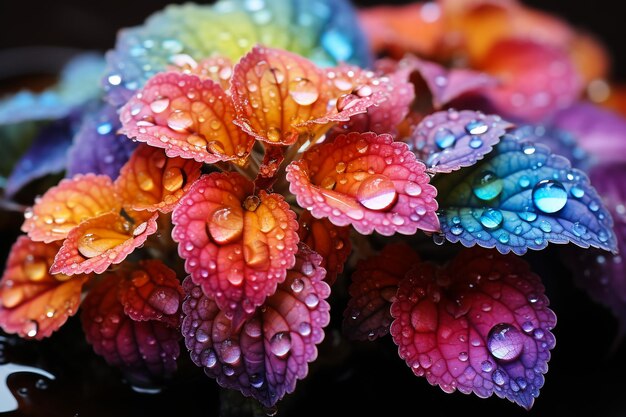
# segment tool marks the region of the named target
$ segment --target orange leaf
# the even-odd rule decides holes
[[[195,180],[199,178],[202,164],[192,160],[177,158],[167,158],[163,150],[142,144],[135,150],[130,159],[124,166],[115,182],[115,190],[122,199],[124,206],[134,210],[144,210],[153,211],[157,210],[164,213],[169,213]]]
[[[63,275],[52,276],[48,271],[56,254],[60,247],[58,242],[49,243],[33,242],[26,236],[20,236],[12,248],[0,284],[0,328],[9,333],[16,333],[23,337],[35,338],[39,340],[49,336],[64,324],[69,317],[75,314],[80,303],[82,286],[89,277],[85,275],[70,277]]]
[[[26,232],[33,241],[42,241],[46,243],[58,240],[64,239],[73,228],[85,220],[106,213],[119,211],[121,206],[114,192],[112,181],[108,176],[88,174],[84,175],[79,174],[70,179],[64,179],[56,186],[51,188],[40,198],[36,199],[33,208],[28,210],[25,215],[26,220],[22,226],[22,231]]]

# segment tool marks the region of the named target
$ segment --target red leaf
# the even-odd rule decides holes
[[[254,313],[256,307],[262,304],[268,296],[275,292],[277,284],[285,279],[287,269],[293,266],[298,240],[295,216],[281,195],[260,191],[258,195],[253,195],[253,183],[236,173],[214,173],[202,177],[194,184],[175,210],[172,219],[175,226],[172,232],[173,239],[179,243],[179,254],[185,260],[185,268],[196,284],[201,286],[205,294],[214,299],[222,310],[233,315],[233,319],[237,324]]]
[[[35,200],[35,204],[32,209],[27,211],[25,215],[26,219],[21,229],[34,241],[42,241],[46,243],[64,239],[73,228],[85,220],[109,212],[119,212],[121,205],[113,190],[113,185],[109,176],[88,174],[84,175],[79,174],[70,179],[64,179],[56,186],[49,189],[42,197]]]
[[[350,338],[356,340],[373,340],[388,334],[392,320],[390,308],[396,297],[399,283],[413,266],[419,262],[419,256],[407,245],[403,243],[387,245],[380,254],[359,262],[353,275],[349,291],[351,297],[344,313],[343,330]]]
[[[194,362],[205,369],[207,375],[214,377],[221,386],[240,390],[244,395],[253,397],[268,407],[272,406],[286,394],[294,391],[297,380],[305,377],[308,371],[308,363],[317,357],[316,345],[324,339],[323,329],[330,321],[329,306],[325,299],[330,295],[330,289],[324,281],[324,270],[320,267],[321,257],[300,244],[300,250],[296,256],[296,265],[287,273],[287,278],[259,310],[237,329],[225,313],[188,278],[182,284],[188,296],[183,305],[185,317],[182,327],[186,345]]]
[[[135,321],[155,320],[164,322],[173,327],[178,327],[180,319],[180,305],[184,296],[184,293],[174,271],[158,260],[146,260],[139,263],[120,283],[119,300],[123,306],[125,314]]]
[[[108,213],[90,219],[83,222],[78,226],[71,230],[58,253],[50,269],[51,274],[60,273],[70,275],[95,272],[97,275],[103,272],[111,265],[120,263],[138,247],[144,244],[148,236],[156,232],[158,213],[154,214],[144,222],[132,224],[118,213]]]
[[[171,212],[182,196],[196,179],[200,177],[202,164],[193,160],[166,157],[165,152],[161,149],[142,144],[135,150],[130,159],[122,168],[118,177],[115,182],[115,190],[122,200],[124,207],[135,210],[159,211],[163,213]]]
[[[339,227],[334,225],[327,219],[315,219],[307,210],[301,214],[299,220],[299,226],[298,230],[300,241],[304,243],[315,252],[322,256],[322,260],[321,265],[326,271],[325,281],[332,286],[337,278],[337,275],[343,271],[344,265],[352,250],[349,227]]]
[[[121,119],[124,133],[151,146],[165,149],[167,156],[194,159],[199,162],[212,163],[220,161],[233,161],[243,164],[255,141],[233,124],[235,113],[231,99],[220,85],[208,79],[203,80],[197,76],[172,72],[158,74],[147,82],[141,93],[134,96],[121,110]]]
[[[504,255],[484,249],[464,249],[447,268],[439,268],[429,263],[418,264],[400,284],[396,301],[392,303],[391,314],[395,319],[390,329],[394,340],[399,347],[399,353],[416,375],[425,376],[431,384],[438,385],[446,392],[460,391],[486,397],[494,393],[529,409],[543,384],[551,349],[556,345],[554,337],[550,330],[556,325],[556,317],[550,309],[539,277],[531,272],[525,261],[513,255]]]
[[[124,313],[124,308],[118,299],[119,286],[123,277],[113,274],[107,274],[85,299],[82,307],[81,316],[82,325],[88,342],[93,345],[94,351],[105,359],[110,365],[119,367],[130,377],[139,382],[148,382],[154,378],[159,379],[171,376],[176,369],[176,360],[180,353],[178,341],[181,335],[177,329],[162,322],[153,320],[145,321],[134,321]]]
[[[64,324],[69,317],[75,314],[78,309],[83,285],[89,277],[85,275],[70,277],[63,275],[51,276],[48,270],[60,246],[57,242],[50,243],[34,242],[25,236],[20,236],[11,249],[5,270],[0,281],[0,328],[9,333],[16,333],[23,337],[34,338],[40,340],[49,336]]]
[[[332,143],[316,146],[304,154],[301,160],[291,163],[287,168],[287,179],[290,183],[290,191],[295,194],[299,205],[309,210],[315,218],[328,217],[331,222],[338,226],[352,225],[360,234],[369,234],[375,231],[383,235],[391,235],[396,232],[413,235],[417,229],[428,231],[439,231],[439,223],[435,212],[437,208],[436,189],[431,186],[423,164],[416,159],[405,143],[395,142],[390,135],[378,135],[371,133],[352,133],[340,136]]]

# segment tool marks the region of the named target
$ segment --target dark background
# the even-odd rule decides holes
[[[542,276],[559,322],[554,332],[557,339],[545,386],[531,413],[495,397],[485,400],[459,394],[447,395],[421,378],[415,378],[396,353],[396,348],[389,338],[372,343],[337,343],[336,332],[341,320],[341,311],[336,310],[324,345],[308,379],[299,383],[296,393],[288,397],[281,406],[281,415],[459,416],[464,414],[494,416],[626,416],[626,348],[623,343],[614,345],[618,324],[608,311],[592,302],[572,283],[570,275],[558,261],[558,251],[553,247],[544,252],[527,256],[536,272]],[[36,388],[37,377],[29,374],[15,375],[7,381],[14,392],[20,392],[21,411],[10,415],[55,416],[212,416],[218,413],[218,395],[213,381],[205,377],[183,357],[178,378],[160,395],[136,395],[121,381],[119,375],[105,366],[80,339],[79,323],[74,319],[53,338],[40,344],[25,342],[5,342],[0,334],[0,344],[5,343],[8,358],[18,362],[38,364],[59,377],[45,389]],[[114,45],[116,31],[121,27],[140,24],[146,16],[168,4],[168,0],[107,0],[88,2],[84,0],[67,0],[47,2],[0,0],[0,91],[14,90],[18,85],[15,75],[26,73],[45,73],[57,69],[63,59],[77,50],[92,49],[104,51]],[[614,0],[576,1],[560,0],[534,0],[525,2],[558,14],[577,26],[595,34],[607,45],[615,60],[614,77],[626,81],[626,48],[623,43],[624,14],[617,11],[618,3]],[[19,48],[58,47],[32,59]],[[356,2],[361,5],[377,3],[364,0]],[[4,240],[14,237],[0,236]]]

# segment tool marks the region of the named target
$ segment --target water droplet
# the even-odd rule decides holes
[[[573,186],[570,190],[570,193],[576,198],[581,198],[584,196],[585,192],[581,187],[577,186]]]
[[[307,322],[303,322],[298,326],[298,330],[301,335],[306,337],[310,335],[312,330],[311,325]]]
[[[294,101],[298,104],[303,106],[307,106],[312,104],[319,99],[319,93],[316,85],[310,80],[306,78],[295,78],[290,84],[289,93]]]
[[[197,329],[195,337],[198,343],[204,343],[207,342],[209,340],[209,336],[203,329],[199,328],[200,329]]]
[[[260,198],[254,195],[247,196],[243,203],[243,207],[248,211],[252,212],[256,211],[256,210],[261,203],[261,202]]]
[[[405,193],[410,196],[415,197],[420,195],[422,191],[422,189],[420,185],[416,183],[411,181],[407,181],[404,188]]]
[[[24,334],[28,337],[33,338],[37,336],[38,332],[38,324],[36,321],[30,320],[28,321],[27,321],[22,330]]]
[[[478,120],[474,119],[466,124],[465,127],[466,132],[470,134],[471,135],[478,135],[483,134],[487,132],[489,128],[488,124],[481,120]]]
[[[357,191],[357,200],[365,207],[371,210],[383,211],[389,209],[396,202],[397,194],[394,183],[386,177],[382,175],[372,175],[362,181]]]
[[[476,136],[473,136],[470,141],[469,144],[470,148],[474,149],[478,149],[479,148],[483,145],[483,140]]]
[[[184,186],[185,182],[185,175],[183,171],[179,168],[175,167],[171,167],[166,169],[163,175],[162,184],[165,189],[170,192],[174,192],[180,189]]]
[[[111,123],[107,122],[102,122],[104,123],[99,124],[96,129],[98,133],[98,134],[103,135],[109,134],[112,131],[113,127]]]
[[[299,278],[295,278],[291,284],[291,288],[294,293],[299,293],[303,290],[304,286],[304,282],[300,279]]]
[[[45,390],[48,388],[48,383],[43,379],[38,379],[35,384],[36,389]]]
[[[481,368],[483,372],[491,372],[492,368],[493,370],[493,365],[491,361],[487,360],[486,360],[481,363]]]
[[[518,329],[507,323],[501,323],[494,326],[490,331],[488,336],[487,347],[491,354],[497,359],[505,361],[510,361],[519,357],[523,350],[524,342],[522,333]]]
[[[42,279],[47,275],[48,271],[48,266],[46,262],[35,259],[36,258],[30,259],[30,258],[26,260],[23,266],[24,272],[30,280],[34,281],[38,281]]]
[[[121,76],[118,74],[110,74],[107,79],[110,85],[116,86],[121,84],[122,80]]]
[[[530,207],[526,207],[525,210],[518,213],[518,217],[519,217],[523,220],[528,222],[532,222],[536,220],[537,219],[537,215]]]
[[[258,374],[255,373],[250,376],[250,382],[253,387],[258,389],[262,387],[264,383],[264,378],[262,375]]]
[[[453,132],[445,128],[441,128],[435,133],[434,138],[436,145],[441,149],[445,149],[450,147],[454,145],[456,141],[456,137],[454,136]]]
[[[493,229],[497,228],[501,225],[503,221],[503,217],[501,212],[495,209],[490,208],[485,210],[480,217],[480,221],[483,226],[488,229]]]
[[[467,352],[461,352],[460,354],[459,352],[458,359],[462,362],[466,362],[469,358],[469,356]]]
[[[506,380],[504,372],[499,369],[497,369],[492,375],[492,379],[495,384],[501,386],[505,384]]]
[[[503,191],[503,182],[493,171],[483,171],[475,180],[473,190],[474,195],[481,200],[488,201],[497,197]]]
[[[159,99],[150,103],[150,108],[153,112],[158,114],[161,113],[167,109],[171,101],[167,98],[162,98],[164,99]]]
[[[368,85],[362,85],[354,90],[354,94],[359,97],[363,98],[371,96],[373,92],[372,88]]]
[[[530,155],[534,154],[536,149],[533,143],[527,142],[522,145],[522,149],[524,154],[526,155]]]
[[[262,332],[261,324],[260,324],[259,320],[251,320],[251,321],[245,324],[244,330],[250,337],[257,338],[261,336]]]
[[[453,235],[457,236],[463,233],[463,229],[464,230],[462,226],[458,224],[451,226],[450,230]]]
[[[306,296],[304,301],[308,308],[316,308],[319,303],[319,298],[316,294],[312,293]]]
[[[272,126],[268,129],[267,133],[267,137],[269,141],[274,142],[279,142],[281,139],[281,130],[277,127]]]
[[[526,176],[523,176],[519,178],[518,183],[522,188],[527,188],[530,184],[530,178]]]
[[[241,351],[238,345],[234,344],[231,340],[227,339],[222,343],[221,350],[221,356],[223,361],[228,364],[235,364],[240,359],[241,355]]]
[[[192,145],[199,148],[203,148],[207,146],[207,142],[204,137],[200,136],[196,134],[192,134],[187,137],[187,142]]]
[[[240,237],[243,231],[243,214],[240,209],[233,207],[224,207],[215,211],[211,217],[211,219],[208,223],[208,228],[212,238],[219,244],[224,244],[235,241]]]
[[[533,188],[532,197],[534,205],[540,210],[545,213],[555,213],[561,210],[567,204],[567,193],[564,186],[559,182],[555,180],[542,180]]]
[[[507,233],[506,232],[502,232],[498,237],[499,242],[500,242],[503,244],[507,244],[510,240],[510,235]]]
[[[432,235],[433,241],[436,245],[440,246],[444,244],[446,240],[445,235],[440,233],[436,233]]]
[[[334,190],[335,186],[336,186],[336,182],[334,177],[328,176],[321,181],[320,186],[328,190]]]
[[[598,202],[594,200],[589,203],[589,209],[594,212],[598,211],[600,206]]]
[[[291,347],[291,338],[288,332],[278,332],[271,338],[270,343],[270,349],[273,354],[279,357],[283,357],[290,351]]]
[[[187,132],[189,128],[194,124],[193,120],[190,114],[186,112],[180,111],[175,111],[168,117],[167,122],[168,127],[175,131],[180,132]]]
[[[110,229],[98,228],[87,229],[83,235],[78,241],[77,248],[80,254],[87,258],[92,258],[98,256],[111,249],[121,244],[125,241],[129,239],[129,236]]]
[[[546,233],[550,233],[552,231],[552,227],[550,223],[544,220],[542,220],[539,225],[539,227],[542,231]]]

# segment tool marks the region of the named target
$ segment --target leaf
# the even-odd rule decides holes
[[[150,79],[140,93],[133,96],[120,110],[120,119],[123,126],[122,131],[127,135],[151,146],[165,149],[167,156],[185,158],[211,164],[221,161],[236,161],[240,163],[246,159],[254,143],[253,139],[232,124],[236,117],[231,98],[220,85],[208,79],[203,80],[197,76],[174,72],[158,74]]]
[[[118,213],[110,212],[85,220],[69,232],[50,269],[51,274],[63,274],[70,275],[94,272],[98,274],[102,273],[111,265],[120,263],[137,248],[143,245],[149,236],[157,231],[157,212],[145,221],[132,224]]]
[[[372,73],[359,68],[345,65],[337,68],[332,68],[327,71],[327,75],[336,88],[344,94],[337,99],[338,109],[342,109],[341,114],[351,111],[355,114],[348,113],[350,117],[346,122],[336,124],[327,135],[326,142],[343,133],[372,131],[379,134],[388,133],[396,136],[398,126],[408,114],[410,106],[415,97],[414,88],[409,79],[410,69],[399,69],[387,74],[374,77]],[[368,103],[363,100],[371,90],[370,100],[376,101],[376,105],[372,105],[367,108],[365,113],[356,114],[356,105],[360,107]],[[349,74],[354,74],[351,78]]]
[[[330,295],[330,287],[323,281],[324,269],[320,267],[321,257],[301,244],[294,267],[289,270],[286,280],[278,286],[276,293],[267,299],[266,303],[240,327],[234,325],[225,312],[220,310],[213,300],[205,296],[200,288],[188,277],[182,285],[188,295],[183,305],[185,317],[182,327],[185,343],[190,352],[192,360],[223,387],[240,390],[244,395],[253,397],[267,407],[273,406],[286,394],[294,391],[297,380],[306,377],[309,363],[317,357],[316,345],[324,339],[323,329],[330,321],[329,306],[325,299]]]
[[[77,174],[84,174],[91,173],[99,175],[108,175],[112,180],[116,179],[122,166],[128,161],[137,144],[118,132],[121,127],[119,116],[113,107],[102,104],[99,109],[90,114],[86,115],[78,131],[74,137],[72,146],[67,156],[67,176],[72,177]]]
[[[135,90],[142,87],[148,79],[185,55],[197,61],[212,56],[222,56],[236,62],[254,45],[260,43],[272,47],[284,49],[309,57],[319,64],[328,66],[343,62],[366,66],[370,63],[371,53],[364,36],[357,24],[354,10],[347,0],[321,0],[314,2],[306,0],[279,0],[257,3],[244,0],[222,0],[213,5],[172,5],[148,18],[142,26],[123,30],[118,37],[115,49],[107,54],[108,67],[104,85],[109,100],[116,106],[124,104]]]
[[[497,80],[485,73],[466,69],[447,69],[433,62],[420,59],[414,56],[410,56],[399,62],[399,67],[410,68],[418,72],[426,84],[432,95],[432,100],[434,109],[441,109],[447,104],[469,93],[480,91],[498,84]]]
[[[556,325],[556,316],[548,307],[549,303],[539,277],[531,272],[525,261],[517,257],[477,248],[463,250],[446,269],[429,263],[422,263],[415,266],[401,283],[390,313],[395,319],[391,327],[394,342],[399,346],[399,354],[417,376],[425,376],[430,384],[439,386],[446,392],[472,393],[484,398],[495,394],[530,409],[543,384],[551,349],[555,347],[555,339],[550,330]]]
[[[582,83],[571,59],[561,48],[528,40],[512,39],[504,39],[494,44],[484,58],[477,64],[477,68],[502,80],[498,86],[486,91],[486,95],[496,108],[496,112],[506,117],[519,118],[530,122],[544,120],[553,113],[572,104],[581,95]]]
[[[121,277],[110,273],[105,275],[98,285],[93,288],[85,299],[81,311],[81,322],[87,340],[93,347],[94,351],[105,359],[108,364],[122,369],[127,376],[135,383],[147,383],[169,377],[176,371],[176,360],[181,352],[179,346],[180,332],[175,328],[157,320],[135,321],[125,314],[123,306],[118,299],[118,290]]]
[[[308,60],[295,54],[282,50],[256,46],[235,66],[231,84],[231,92],[237,115],[236,123],[243,131],[259,140],[272,144],[292,145],[305,130],[298,126],[303,123],[326,115],[329,102],[332,96],[324,71]]]
[[[35,200],[34,206],[25,213],[25,221],[21,228],[33,240],[47,243],[65,238],[72,229],[85,220],[110,212],[119,212],[121,206],[114,192],[112,181],[109,177],[91,174],[79,175],[69,179],[64,179],[56,186],[49,189],[42,197]]]
[[[590,154],[596,163],[603,164],[626,161],[626,120],[620,115],[611,111],[590,103],[581,102],[567,108],[555,114],[549,123],[556,128],[564,130],[574,136],[579,147]]]
[[[309,210],[315,218],[327,218],[337,226],[352,225],[360,234],[370,234],[375,231],[383,235],[391,235],[397,232],[404,234],[414,234],[417,230],[436,231],[440,228],[435,213],[437,206],[435,188],[431,186],[423,164],[415,159],[405,143],[394,142],[390,135],[378,135],[371,133],[353,133],[339,136],[334,142],[317,146],[306,152],[301,159],[287,166],[287,179],[290,183],[290,191],[295,194],[299,205]]]
[[[22,91],[8,98],[0,100],[0,125],[30,121],[59,119],[69,115],[72,110],[100,96],[101,92],[98,83],[104,68],[103,58],[99,55],[91,53],[78,55],[67,63],[61,74],[59,83],[54,87],[41,93],[35,93],[28,91]]]
[[[305,244],[315,252],[321,255],[322,260],[320,266],[326,270],[325,282],[332,286],[335,282],[338,274],[342,272],[345,264],[352,250],[349,227],[338,227],[331,223],[327,218],[321,219],[317,219],[311,216],[310,212],[306,211],[300,215],[299,220],[298,234],[301,242]]]
[[[40,340],[49,336],[63,325],[69,317],[75,314],[81,301],[81,292],[83,285],[89,277],[85,275],[79,275],[74,277],[49,275],[48,270],[60,246],[57,242],[49,243],[33,242],[26,236],[20,236],[12,247],[0,284],[0,326],[6,333],[16,333],[20,336]]]
[[[260,191],[255,196],[253,183],[237,173],[212,173],[197,180],[173,212],[172,219],[173,225],[172,238],[179,243],[178,252],[185,261],[185,269],[191,276],[195,284],[201,286],[204,293],[215,301],[221,310],[232,315],[236,326],[253,314],[257,306],[262,305],[267,297],[276,291],[276,286],[284,280],[288,269],[294,265],[298,239],[295,215],[281,196]]]
[[[123,306],[125,314],[135,321],[141,321],[156,320],[177,328],[181,322],[180,309],[184,296],[183,290],[177,278],[176,273],[159,260],[147,260],[139,262],[120,282],[119,300]]]
[[[626,175],[626,165],[621,163],[597,165],[590,173],[590,178],[597,187],[598,192],[602,197],[603,201],[615,222],[615,230],[619,254],[609,254],[600,250],[570,250],[565,253],[565,265],[570,268],[577,284],[582,288],[597,302],[608,307],[618,319],[623,332],[626,326],[626,267],[623,255],[626,247],[626,191],[624,179]]]
[[[485,115],[479,112],[469,110],[457,111],[453,109],[434,113],[426,117],[413,130],[410,140],[417,156],[426,162],[429,171],[436,173],[448,173],[474,164],[492,150],[492,147],[498,143],[500,139],[512,125],[496,115]]]
[[[124,207],[131,210],[159,211],[163,213],[168,213],[172,211],[180,199],[188,190],[193,182],[200,177],[202,164],[193,160],[166,157],[165,152],[161,149],[142,144],[135,150],[130,159],[122,168],[119,175],[114,184],[116,193],[122,200]]]
[[[344,312],[343,329],[344,333],[353,340],[373,340],[388,334],[392,320],[390,309],[392,303],[395,299],[399,283],[413,266],[418,263],[420,259],[416,252],[404,243],[388,244],[378,255],[359,261],[352,276],[352,282],[349,288],[350,299]]]
[[[30,122],[28,123],[23,123],[0,126],[0,140],[3,146],[3,151],[0,155],[0,187],[5,188],[6,179],[12,171],[16,162],[27,150],[37,136],[42,127],[40,122]]]
[[[521,255],[529,249],[538,250],[545,248],[549,242],[562,244],[570,242],[582,247],[596,247],[613,251],[617,248],[611,217],[584,173],[570,167],[570,163],[565,158],[553,154],[543,145],[520,141],[507,134],[486,159],[473,166],[442,177],[434,182],[438,190],[441,213],[440,218],[442,232],[450,242],[459,242],[468,247],[476,245],[491,248],[495,247],[502,253],[512,252]]]

